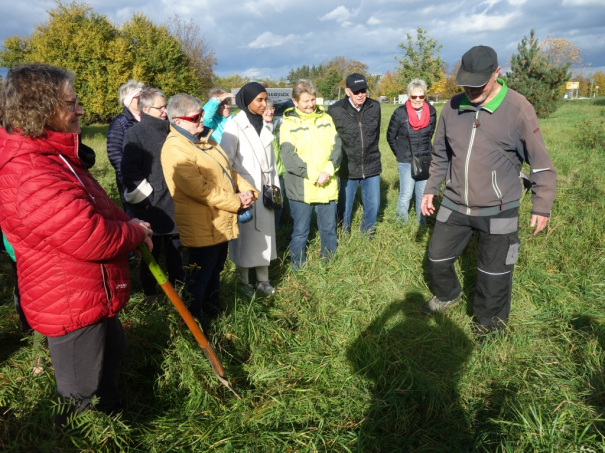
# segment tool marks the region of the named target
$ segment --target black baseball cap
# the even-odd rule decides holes
[[[456,77],[456,86],[480,87],[486,84],[498,67],[497,54],[491,47],[485,46],[475,46],[465,53],[462,58],[460,67]]]
[[[354,73],[349,75],[346,79],[346,87],[350,89],[354,92],[356,92],[362,89],[368,89],[366,78],[362,74]]]

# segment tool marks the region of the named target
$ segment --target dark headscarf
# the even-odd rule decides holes
[[[243,111],[244,111],[249,121],[260,136],[264,121],[262,115],[254,114],[249,111],[248,106],[260,93],[266,92],[265,88],[258,82],[250,82],[242,87],[236,95],[235,100],[238,107]]]

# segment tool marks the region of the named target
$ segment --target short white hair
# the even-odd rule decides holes
[[[409,84],[408,83],[407,92],[408,96],[410,96],[412,92],[418,90],[422,90],[423,94],[426,95],[428,89],[425,81],[421,79],[417,78],[412,80],[411,80]]]
[[[124,105],[124,99],[133,91],[140,88],[141,90],[144,86],[144,83],[130,79],[119,87],[119,101],[122,106],[129,107]]]
[[[168,101],[166,109],[169,121],[172,121],[174,117],[180,117],[187,116],[191,112],[195,110],[199,111],[202,107],[201,101],[193,96],[186,94],[178,94],[171,97]]]
[[[157,97],[161,97],[165,99],[166,97],[163,92],[159,89],[154,87],[145,87],[142,91],[139,97],[138,108],[139,110],[148,109],[154,106],[156,96]]]

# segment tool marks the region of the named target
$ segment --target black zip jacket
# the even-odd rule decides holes
[[[170,131],[170,122],[160,119],[141,112],[141,121],[127,131],[124,138],[124,150],[121,165],[122,174],[125,191],[124,197],[131,205],[136,217],[150,223],[155,235],[161,235],[178,234],[174,216],[174,204],[166,183],[161,163],[161,153],[163,145]]]
[[[390,147],[399,163],[411,163],[411,155],[409,147],[408,134],[408,127],[410,134],[410,139],[415,156],[430,156],[432,148],[432,138],[437,122],[436,109],[428,103],[425,103],[423,108],[429,108],[430,116],[428,126],[416,131],[408,124],[408,117],[406,105],[400,106],[394,111],[389,124],[386,137]]]
[[[367,98],[359,113],[350,103],[349,98],[345,97],[330,106],[328,112],[332,117],[338,133],[342,141],[343,157],[339,172],[340,177],[350,179],[363,179],[379,175],[382,170],[379,143],[381,120],[381,113],[380,104],[375,100]]]

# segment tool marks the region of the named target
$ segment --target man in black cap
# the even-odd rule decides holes
[[[523,186],[520,181],[523,160],[531,164],[531,170],[528,185],[532,190],[533,207],[530,225],[535,228],[534,235],[543,230],[547,225],[556,189],[556,173],[545,146],[535,111],[525,97],[508,88],[499,76],[500,68],[495,50],[486,46],[476,46],[464,54],[455,82],[464,88],[464,93],[455,96],[444,106],[435,136],[430,173],[421,203],[422,213],[427,216],[434,213],[433,197],[438,195],[441,185],[445,181],[443,196],[428,250],[428,274],[435,295],[423,309],[428,313],[441,311],[461,299],[461,287],[453,265],[476,230],[478,238],[477,247],[477,280],[474,301],[474,313],[480,333],[505,328],[510,314],[513,269],[519,253],[518,218]]]
[[[346,85],[345,92],[347,96],[330,106],[328,112],[332,117],[338,133],[342,140],[343,150],[343,159],[339,170],[340,184],[338,207],[338,219],[343,222],[343,227],[346,232],[350,232],[351,214],[358,185],[361,185],[361,190],[363,209],[363,215],[360,228],[362,232],[372,236],[380,204],[380,174],[382,170],[379,147],[381,116],[380,104],[376,101],[367,97],[368,84],[364,75],[357,73],[353,73],[346,78]]]

